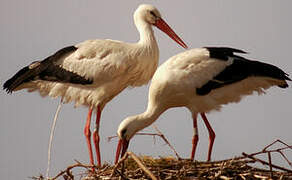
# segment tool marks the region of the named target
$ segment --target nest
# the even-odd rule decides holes
[[[285,179],[292,178],[292,173],[287,172],[273,171],[266,170],[253,167],[248,164],[254,163],[254,160],[238,159],[234,159],[221,161],[211,162],[192,162],[189,160],[177,160],[172,157],[167,157],[155,159],[151,157],[140,157],[141,161],[145,167],[149,170],[150,174],[142,167],[136,162],[135,158],[131,157],[124,161],[124,167],[121,167],[119,170],[114,168],[110,170],[111,174],[106,174],[109,172],[106,171],[91,175],[82,179],[119,179],[121,176],[121,179],[162,179],[166,180],[181,179],[189,180],[194,179],[257,179],[270,179],[272,176],[272,179]],[[114,173],[111,172],[115,171]]]
[[[257,161],[247,158],[243,158],[241,157],[227,160],[211,162],[199,162],[197,161],[193,162],[189,160],[178,160],[172,157],[162,157],[155,159],[148,156],[138,157],[129,151],[125,158],[117,165],[113,166],[106,164],[101,167],[86,165],[79,162],[69,167],[65,170],[60,172],[56,177],[52,178],[52,180],[58,179],[71,180],[77,179],[86,180],[105,180],[112,179],[110,180],[125,179],[158,179],[167,180],[182,179],[186,180],[205,179],[292,179],[292,171],[272,171],[253,167],[250,165]],[[73,175],[73,170],[78,167],[86,170],[82,173]],[[33,179],[43,180],[44,178],[41,176]]]
[[[147,156],[137,156],[131,152],[127,152],[116,165],[105,164],[100,167],[93,165],[89,165],[81,163],[75,160],[76,164],[69,166],[54,177],[52,178],[45,178],[41,175],[38,177],[32,177],[32,179],[38,180],[42,180],[46,179],[53,180],[59,179],[70,180],[78,179],[83,180],[108,180],[125,179],[123,180],[132,179],[150,179],[155,180],[159,179],[164,180],[181,179],[185,180],[206,179],[256,179],[292,179],[292,164],[285,154],[286,150],[292,151],[292,146],[287,144],[280,140],[277,140],[263,148],[261,151],[252,154],[242,153],[241,156],[230,159],[220,161],[206,162],[192,161],[180,158],[175,150],[166,139],[161,132],[158,132],[158,136],[162,137],[164,140],[174,152],[177,157],[166,157],[154,158]],[[273,164],[271,158],[274,153],[280,154],[287,163],[289,167],[283,167]],[[255,163],[260,163],[267,168],[263,168],[255,167]],[[83,168],[82,173],[76,174],[77,168]],[[259,159],[258,155],[265,156],[267,160]],[[276,144],[280,144],[282,147],[270,148]]]

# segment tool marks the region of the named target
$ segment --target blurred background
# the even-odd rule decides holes
[[[245,57],[273,64],[284,70],[287,74],[292,74],[291,45],[292,38],[291,13],[292,1],[254,0],[236,1],[231,0],[219,1],[204,0],[190,1],[169,1],[165,0],[155,1],[88,1],[52,0],[48,1],[30,0],[21,1],[13,0],[0,1],[0,21],[1,27],[0,40],[0,86],[20,69],[33,61],[43,59],[65,46],[73,45],[88,39],[112,39],[130,42],[138,41],[139,36],[133,22],[133,13],[140,3],[149,3],[155,5],[160,11],[163,17],[179,36],[192,48],[206,46],[228,46],[242,49],[249,52]],[[1,179],[11,180],[23,179],[45,173],[47,166],[47,153],[50,129],[56,109],[60,99],[41,98],[38,93],[28,93],[24,90],[8,95],[2,90],[0,94],[1,101],[0,140],[0,169]],[[224,107],[221,112],[211,112],[207,116],[217,135],[214,143],[212,160],[220,160],[240,156],[242,152],[251,153],[259,151],[265,146],[275,140],[280,139],[291,145],[292,141],[291,129],[292,125],[291,112],[292,88],[282,89],[276,87],[268,90],[266,95],[260,96],[255,95],[244,98],[239,104],[230,104]],[[74,158],[83,163],[90,163],[85,139],[83,132],[88,109],[84,107],[74,109],[73,104],[67,104],[62,107],[57,124],[53,145],[50,176],[54,175],[74,162]],[[103,162],[113,163],[117,139],[108,142],[107,137],[115,135],[118,125],[125,117],[143,112],[146,108],[149,84],[138,88],[127,89],[107,104],[102,114],[100,131],[101,139],[101,153]],[[167,111],[155,123],[183,158],[189,158],[191,149],[192,131],[192,121],[190,112],[184,108],[175,108]],[[158,138],[155,144],[151,136],[136,136],[130,144],[129,150],[139,155],[164,156],[175,156],[166,144]],[[155,33],[160,49],[160,64],[170,57],[185,50],[175,43],[166,35],[155,28]],[[199,142],[195,160],[205,161],[207,157],[208,143],[208,135],[207,130],[199,118]],[[272,163],[288,166],[279,156],[273,156]],[[151,126],[143,132],[155,132]],[[292,161],[292,153],[287,151],[287,157]]]

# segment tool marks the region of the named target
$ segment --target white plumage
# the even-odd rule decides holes
[[[146,52],[145,49],[135,45],[111,40],[89,40],[75,46],[79,48],[73,53],[60,59],[60,65],[62,68],[86,78],[93,80],[93,84],[84,86],[76,85],[65,83],[53,82],[38,80],[25,85],[29,87],[29,91],[39,90],[42,96],[48,95],[52,97],[62,96],[65,103],[74,101],[76,106],[83,105],[96,107],[99,105],[102,107],[115,96],[128,86],[140,86],[147,83],[153,75],[157,67],[158,61],[158,48],[156,43],[153,43],[153,52]]]
[[[32,64],[22,69],[2,86],[9,92],[27,88],[30,92],[35,91],[39,91],[42,96],[61,97],[65,103],[74,101],[77,106],[82,105],[89,106],[89,111],[84,131],[88,146],[91,164],[94,164],[90,138],[91,137],[90,126],[91,116],[93,109],[97,109],[97,114],[95,127],[93,138],[96,150],[98,165],[101,165],[99,149],[99,137],[98,133],[101,111],[108,102],[128,86],[140,86],[147,83],[153,75],[157,67],[159,56],[159,51],[152,27],[154,25],[167,34],[175,41],[183,47],[188,48],[185,44],[166,23],[161,17],[160,13],[154,6],[142,4],[138,7],[134,14],[134,22],[140,34],[140,40],[136,43],[128,43],[112,40],[88,40],[74,46],[70,46],[62,49],[42,61],[33,62]]]
[[[283,80],[279,80],[274,78],[262,76],[251,76],[239,81],[223,87],[214,89],[206,96],[202,96],[195,93],[196,89],[201,87],[211,80],[220,83],[220,80],[213,79],[216,76],[229,66],[233,58],[226,61],[210,58],[209,51],[205,48],[197,48],[199,49],[194,49],[175,55],[159,67],[153,78],[149,93],[150,101],[158,101],[151,98],[156,97],[166,102],[158,102],[162,106],[166,106],[165,108],[182,106],[186,106],[194,112],[208,112],[212,110],[220,110],[224,104],[240,101],[242,97],[249,95],[255,92],[259,94],[263,93],[265,89],[275,85],[287,83]]]
[[[245,53],[244,51],[230,48],[221,48],[210,47],[206,48],[201,48],[193,49],[183,52],[172,57],[158,68],[154,75],[149,89],[148,104],[147,109],[144,113],[126,118],[119,126],[117,133],[120,139],[117,149],[116,158],[117,163],[122,148],[121,156],[126,152],[130,139],[134,136],[136,132],[148,126],[158,119],[161,114],[168,109],[174,107],[186,107],[192,112],[194,130],[193,143],[191,158],[193,160],[198,140],[197,115],[200,113],[209,132],[210,140],[208,154],[208,162],[211,158],[212,147],[215,138],[215,134],[205,115],[207,113],[213,110],[220,110],[222,105],[234,102],[239,102],[241,98],[254,92],[262,93],[271,86],[278,86],[282,88],[288,87],[286,80],[290,80],[287,74],[275,66],[257,61],[252,61],[236,55],[233,53]]]

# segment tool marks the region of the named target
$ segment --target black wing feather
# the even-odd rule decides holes
[[[73,46],[69,46],[62,49],[58,51],[54,54],[53,55],[48,57],[42,61],[38,61],[34,62],[18,71],[15,75],[4,83],[3,88],[5,90],[9,93],[10,93],[19,86],[24,83],[35,80],[39,79],[43,80],[59,82],[79,84],[92,84],[92,80],[89,80],[75,73],[66,70],[57,65],[57,61],[63,56],[69,53],[70,53],[74,52],[77,48]]]
[[[246,53],[240,50],[229,48],[207,48],[210,52],[210,57],[215,58],[219,60],[228,60],[228,56],[229,57],[235,58],[232,64],[228,66],[220,73],[200,88],[197,88],[197,94],[201,95],[205,95],[209,93],[213,89],[219,88],[223,86],[237,82],[242,80],[248,77],[252,76],[269,77],[281,80],[287,80],[291,81],[287,74],[279,68],[273,65],[257,61],[249,60],[244,58],[240,56],[235,55],[232,53]],[[288,87],[288,83],[284,85],[279,85],[279,87],[284,88]]]
[[[75,73],[68,71],[64,69],[59,66],[55,65],[49,65],[46,69],[39,74],[39,79],[43,80],[59,82],[67,83],[80,84],[86,85],[87,84],[92,84],[93,80],[89,80]]]
[[[246,52],[242,50],[233,48],[223,47],[204,47],[209,51],[210,55],[209,54],[210,58],[215,58],[221,60],[227,61],[228,59],[228,57],[235,57],[237,56],[233,54],[236,53],[241,53],[246,54]]]

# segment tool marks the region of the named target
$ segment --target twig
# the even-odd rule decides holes
[[[269,165],[269,163],[267,163],[267,162],[260,159],[256,158],[251,155],[247,154],[243,152],[242,155],[249,158],[259,162],[265,165]],[[275,165],[271,164],[272,167],[278,169],[292,173],[292,171],[283,167],[282,167]]]
[[[85,165],[76,160],[75,160],[77,163],[67,167],[66,169],[62,171],[53,178],[50,180],[55,180],[59,177],[66,173],[71,177],[73,176],[70,171],[72,169],[76,167],[82,167],[87,169],[92,168],[96,168],[96,166],[94,165]]]
[[[179,160],[183,159],[178,155],[178,154],[175,149],[169,142],[162,132],[156,127],[158,126],[153,125],[153,128],[158,132],[156,133],[137,133],[134,135],[143,135],[154,136],[152,137],[158,136],[164,140],[167,145],[171,148]],[[109,142],[114,138],[118,137],[116,134],[115,136],[111,136],[107,138]]]
[[[287,162],[290,166],[292,169],[292,164],[285,155],[282,151],[279,151],[279,152],[282,156]]]
[[[130,152],[127,153],[136,161],[136,162],[143,171],[153,180],[157,180],[157,178],[150,172],[152,171],[150,171],[145,167],[141,161],[134,153]]]
[[[41,173],[40,176],[37,177],[33,176],[35,177],[30,177],[31,179],[36,180],[45,180],[45,179]]]
[[[290,146],[282,141],[278,139],[276,140],[272,143],[266,146],[263,150],[263,151],[267,151],[267,149],[273,145],[278,142],[285,145],[286,147],[292,149],[292,146]]]
[[[153,133],[137,133],[134,135],[144,135],[156,137],[154,136],[161,136],[159,134]],[[109,143],[112,139],[119,137],[116,135],[112,136],[109,136],[107,139]]]
[[[270,168],[270,177],[272,180],[273,176],[272,166],[271,157],[271,152],[268,152],[269,168]]]
[[[112,175],[111,173],[110,178],[112,178],[115,172],[117,172],[121,175],[123,175],[118,172],[120,171],[117,171],[117,169],[121,163],[125,161],[128,157],[129,154],[127,153],[129,152],[125,153],[123,157],[118,161],[118,164],[117,162],[112,171]]]
[[[164,135],[164,133],[163,135],[159,129],[158,129],[156,125],[153,125],[153,127],[157,132],[158,134],[166,143],[173,151],[179,160],[183,159],[178,155],[178,154],[174,148],[169,142]]]
[[[118,162],[114,167],[111,175],[110,178],[112,178],[115,172],[117,172],[121,175],[124,175],[122,174],[118,171],[117,170],[118,166],[125,161],[128,157],[129,156],[131,156],[136,162],[141,169],[153,180],[157,180],[157,178],[150,172],[152,171],[149,171],[137,156],[132,152],[130,152],[128,151]]]
[[[51,129],[49,142],[48,149],[48,159],[47,166],[46,175],[46,179],[49,179],[50,164],[51,160],[51,155],[52,143],[55,130],[57,120],[62,104],[62,99],[61,99],[56,111],[53,122]]]
[[[270,152],[277,152],[288,149],[292,149],[292,145],[290,146],[285,147],[272,150],[266,151],[268,150],[262,150],[262,151],[250,154],[252,156],[258,155],[263,153]]]
[[[289,145],[278,139],[276,140],[270,144],[265,147],[262,151],[250,154],[250,156],[253,156],[258,155],[264,153],[270,153],[275,152],[280,153],[280,154],[287,162],[292,169],[292,164],[284,154],[282,151],[287,149],[291,149],[292,151],[292,145]],[[270,147],[276,143],[277,143],[277,142],[282,144],[286,146],[287,147],[277,148],[279,149],[266,150]]]

